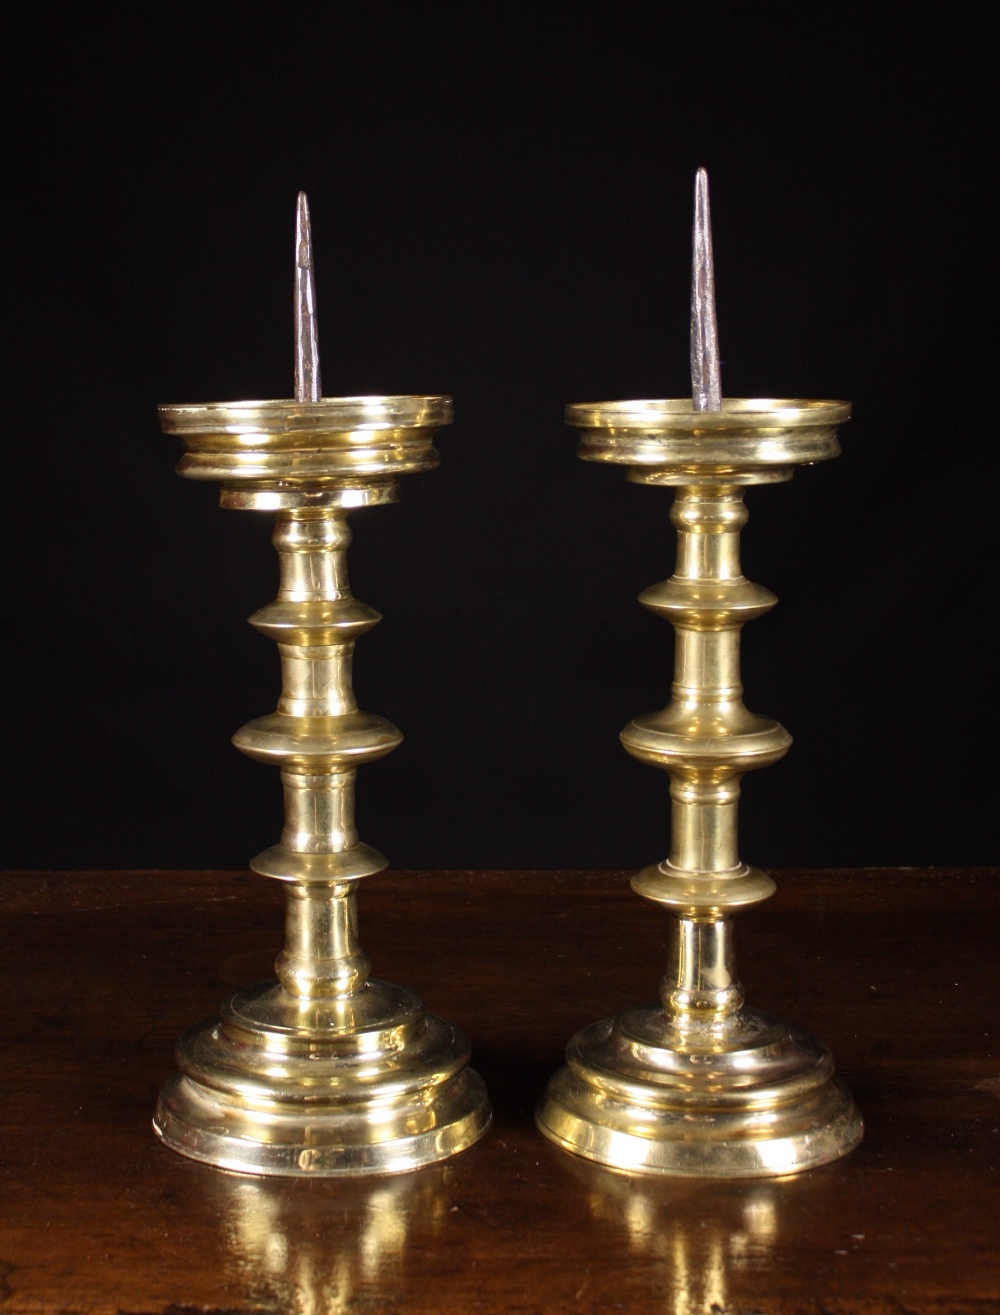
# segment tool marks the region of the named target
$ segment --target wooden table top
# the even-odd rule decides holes
[[[81,1315],[329,1315],[339,1311],[462,1312],[669,1312],[673,1315],[852,1315],[859,1311],[978,1315],[1000,1310],[1000,871],[885,870],[778,873],[779,894],[741,921],[740,964],[750,1003],[812,1030],[830,1044],[866,1118],[866,1140],[849,1158],[796,1178],[736,1182],[638,1177],[611,1172],[559,1151],[535,1132],[533,1105],[576,1028],[631,1004],[653,1001],[663,967],[669,917],[629,892],[624,874],[470,872],[385,875],[368,880],[360,895],[362,938],[380,976],[418,989],[429,1007],[466,1028],[495,1105],[495,1123],[481,1143],[450,1161],[409,1175],[359,1181],[262,1179],[229,1174],[187,1160],[158,1145],[149,1126],[156,1090],[171,1071],[174,1039],[237,987],[269,976],[282,931],[277,885],[243,874],[174,872],[9,874],[0,878],[0,1050],[0,1313],[10,1315],[57,1311]]]

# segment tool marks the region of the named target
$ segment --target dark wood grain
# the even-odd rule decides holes
[[[156,1089],[172,1069],[171,1046],[182,1029],[213,1011],[227,990],[267,976],[280,939],[280,892],[264,880],[226,873],[34,873],[0,877],[0,1052],[0,1313],[61,1312],[77,1315],[328,1315],[342,1310],[420,1312],[670,1312],[679,1315],[848,1315],[871,1311],[980,1315],[1000,1309],[1000,1021],[1000,871],[878,870],[780,874],[778,896],[742,921],[740,959],[751,1002],[816,1031],[831,1045],[867,1119],[866,1141],[846,1160],[794,1179],[740,1183],[620,1176],[561,1153],[534,1132],[532,1107],[574,1029],[625,1005],[652,1000],[663,964],[668,918],[629,893],[623,875],[568,873],[399,873],[371,879],[361,895],[363,939],[379,975],[417,988],[430,1007],[466,1027],[495,1103],[496,1123],[482,1143],[448,1163],[391,1180],[298,1182],[244,1178],[191,1163],[157,1145],[149,1125]]]

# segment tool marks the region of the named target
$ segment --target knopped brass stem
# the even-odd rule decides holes
[[[336,721],[358,711],[351,680],[355,638],[379,621],[378,614],[358,604],[350,592],[345,554],[352,537],[344,510],[328,508],[290,510],[279,513],[272,541],[279,555],[280,587],[275,606],[257,613],[250,622],[278,639],[283,682],[276,715],[302,721],[326,719],[332,757],[336,757],[338,741]],[[365,985],[372,964],[359,945],[355,882],[287,880],[286,945],[276,962],[277,979],[290,995],[306,999],[357,994]],[[287,856],[288,871],[294,868],[294,855],[345,855],[358,850],[359,840],[354,817],[355,768],[347,766],[321,773],[299,762],[297,744],[286,748],[280,777],[284,788],[285,820],[278,852]],[[356,753],[354,761],[370,761],[386,752],[384,734],[365,752]],[[256,741],[252,722],[244,741],[240,732],[234,742],[253,756]],[[308,863],[303,863],[303,875],[311,873]],[[331,633],[341,637],[331,644]]]

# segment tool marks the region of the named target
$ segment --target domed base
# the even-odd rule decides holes
[[[398,1173],[432,1163],[466,1149],[484,1134],[492,1117],[484,1083],[468,1065],[470,1046],[462,1031],[426,1012],[415,993],[371,980],[356,996],[329,1000],[297,1000],[272,981],[238,993],[223,1003],[220,1017],[200,1024],[180,1038],[176,1054],[181,1073],[168,1081],[159,1095],[153,1128],[166,1145],[191,1158],[238,1172],[301,1177]]]
[[[567,1048],[567,1066],[555,1073],[538,1108],[535,1120],[543,1134],[564,1149],[623,1171],[714,1177],[762,1177],[797,1173],[834,1160],[852,1150],[861,1140],[864,1127],[849,1092],[833,1075],[833,1058],[822,1042],[763,1015],[745,1009],[725,1029],[677,1028],[659,1007],[649,1007],[598,1022],[576,1034]]]

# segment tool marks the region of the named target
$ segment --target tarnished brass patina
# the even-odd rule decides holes
[[[742,576],[738,535],[748,516],[743,501],[746,486],[788,481],[797,466],[838,455],[837,427],[850,417],[845,402],[725,399],[717,411],[698,410],[686,399],[583,404],[567,407],[567,422],[581,431],[580,456],[587,460],[625,464],[631,481],[676,488],[671,517],[679,535],[675,574],[641,594],[642,605],[673,623],[677,637],[672,699],[665,709],[635,719],[622,733],[623,746],[635,757],[670,773],[673,836],[669,858],[636,874],[632,888],[674,915],[673,952],[657,1006],[635,1009],[585,1028],[569,1042],[566,1065],[551,1081],[536,1114],[541,1132],[565,1149],[622,1170],[744,1177],[796,1173],[851,1151],[863,1135],[861,1120],[824,1044],[802,1032],[745,1007],[733,952],[733,917],[774,892],[768,875],[740,861],[737,850],[737,805],[742,774],[777,762],[792,742],[777,721],[750,713],[742,701],[738,652],[742,625],[774,607],[775,596]]]
[[[280,842],[251,861],[252,870],[286,884],[286,946],[276,961],[277,980],[250,987],[224,1001],[220,1013],[182,1036],[176,1051],[180,1072],[161,1091],[153,1125],[165,1144],[197,1160],[248,1173],[304,1176],[400,1172],[439,1160],[467,1148],[484,1133],[492,1115],[483,1082],[468,1065],[470,1045],[461,1030],[426,1012],[415,993],[368,977],[370,962],[357,940],[356,883],[388,866],[384,857],[357,837],[353,805],[356,768],[392,751],[403,737],[387,720],[359,711],[350,680],[355,641],[381,618],[351,595],[346,568],[349,510],[396,500],[398,477],[435,467],[434,431],[451,420],[451,399],[439,396],[321,397],[308,211],[300,195],[296,251],[296,400],[161,407],[161,427],[186,445],[179,472],[188,478],[220,481],[222,506],[277,513],[274,540],[281,568],[278,598],[251,617],[251,624],[278,643],[284,686],[275,712],[250,722],[233,737],[239,750],[281,769],[286,819]]]

